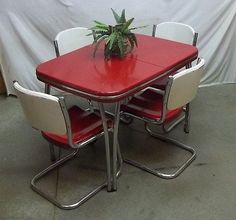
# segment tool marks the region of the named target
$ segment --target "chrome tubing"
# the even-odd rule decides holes
[[[178,147],[183,149],[191,153],[191,156],[181,165],[179,169],[178,169],[173,173],[171,174],[159,172],[144,165],[132,160],[126,159],[124,159],[124,163],[125,162],[143,170],[144,170],[156,176],[166,179],[171,179],[175,178],[181,174],[195,159],[196,157],[196,152],[193,148],[178,141],[167,137],[161,134],[155,133],[148,128],[150,127],[145,127],[148,132],[150,135],[163,141],[171,143]]]
[[[102,184],[88,193],[76,202],[71,204],[63,204],[61,203],[53,197],[47,194],[40,189],[36,186],[36,182],[41,178],[47,174],[54,169],[62,165],[66,162],[73,158],[77,155],[78,151],[78,149],[76,150],[70,154],[59,160],[55,163],[51,165],[42,171],[34,177],[31,181],[31,188],[36,192],[49,201],[58,207],[62,209],[68,210],[77,208],[78,207],[97,193],[107,185],[107,183],[106,182]]]
[[[106,157],[107,175],[107,190],[109,193],[112,189],[111,176],[111,162],[110,151],[109,136],[107,122],[105,114],[104,105],[102,103],[98,103],[99,108],[102,121],[103,124],[104,136],[105,143]]]
[[[112,190],[115,191],[117,190],[117,153],[118,149],[119,149],[119,151],[118,155],[120,154],[119,158],[120,157],[121,157],[119,146],[118,148],[118,133],[119,128],[120,112],[120,102],[117,102],[116,104],[115,113],[114,122],[113,139],[113,174],[112,172],[113,183]]]

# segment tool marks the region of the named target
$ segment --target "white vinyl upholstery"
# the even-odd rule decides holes
[[[93,37],[92,35],[86,36],[91,33],[91,32],[92,31],[87,28],[83,27],[77,27],[75,28],[67,29],[58,33],[55,39],[56,43],[57,41],[59,55],[64,55],[62,54],[68,53],[72,51],[85,46],[93,43]]]
[[[196,95],[200,81],[203,71],[205,62],[204,59],[200,59],[202,60],[196,65],[195,66],[188,69],[182,71],[178,73],[173,76],[171,76],[171,80],[169,82],[170,89],[167,104],[167,109],[170,110],[175,109],[179,107],[181,107],[192,101]]]
[[[175,22],[164,22],[162,23],[157,25],[156,28],[154,35],[156,37],[162,38],[175,41],[192,45],[194,40],[195,31],[194,30],[191,26],[181,23]]]
[[[17,96],[21,103],[24,112],[27,119],[30,123],[32,127],[39,130],[56,134],[66,134],[66,126],[64,116],[59,102],[59,98],[54,96],[42,93],[29,90],[24,88],[20,86],[18,82],[14,82],[14,86]]]

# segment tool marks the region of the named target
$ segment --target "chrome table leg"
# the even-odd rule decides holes
[[[107,122],[105,114],[104,105],[102,103],[98,103],[99,108],[103,124],[104,134],[105,143],[106,157],[107,174],[107,191],[111,191],[112,190],[111,177],[111,164],[110,151],[109,136]]]
[[[112,188],[115,192],[117,189],[117,151],[119,150],[118,154],[119,153],[120,155],[120,149],[118,147],[118,132],[119,128],[120,114],[120,102],[117,102],[116,105],[115,112],[114,123],[113,140],[113,171],[112,175],[113,183]],[[121,157],[121,155],[118,156]]]

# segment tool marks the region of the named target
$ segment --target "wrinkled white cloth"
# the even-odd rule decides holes
[[[152,29],[152,24],[157,24],[166,21],[173,21],[186,23],[191,26],[199,33],[198,44],[200,55],[206,59],[206,70],[201,82],[202,85],[236,82],[235,66],[236,60],[236,0],[181,0],[183,1],[149,0],[144,1],[136,0],[121,0],[117,1],[101,0],[86,1],[82,0],[21,0],[17,1],[13,0],[0,0],[0,61],[2,72],[7,89],[7,94],[14,94],[12,83],[13,80],[18,80],[20,84],[30,89],[38,91],[43,91],[43,84],[36,78],[35,69],[38,64],[55,57],[53,41],[57,33],[65,29],[78,26],[91,27],[94,19],[108,23],[115,23],[110,8],[120,12],[124,7],[126,10],[127,18],[135,17],[134,25],[150,25],[146,28],[138,30],[145,34],[151,35]]]

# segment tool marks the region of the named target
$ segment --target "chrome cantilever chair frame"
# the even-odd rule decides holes
[[[51,102],[50,97],[54,97],[53,102],[59,103],[62,114],[64,118],[68,143],[67,145],[74,150],[73,152],[55,162],[45,169],[43,170],[35,176],[33,178],[31,181],[31,188],[36,192],[49,201],[58,207],[62,209],[73,209],[78,207],[96,194],[105,187],[107,186],[107,190],[111,192],[111,172],[110,149],[108,145],[109,144],[105,144],[106,156],[106,161],[107,181],[103,182],[102,184],[95,188],[77,201],[73,203],[69,204],[64,204],[60,201],[48,194],[38,187],[36,183],[43,177],[53,170],[60,166],[64,165],[68,161],[76,157],[78,154],[79,149],[93,142],[98,138],[104,135],[105,138],[108,138],[108,132],[112,132],[113,130],[112,128],[106,129],[77,144],[74,144],[72,136],[72,132],[69,113],[68,112],[64,97],[58,97],[25,89],[19,85],[15,80],[14,85],[17,95],[21,99],[21,95],[36,96],[45,99],[49,99]],[[117,172],[117,177],[119,177],[121,173],[122,159],[118,142],[117,145],[118,161],[120,166]],[[54,162],[55,158],[53,144],[44,134],[43,135],[49,142],[49,146],[51,158]],[[35,124],[34,118],[32,121],[32,115],[30,115],[29,120],[37,130],[37,121]],[[24,110],[24,112],[26,108],[26,112],[28,107],[24,107],[22,102],[22,106]],[[106,121],[102,122],[107,126]]]
[[[77,148],[77,149],[68,155],[54,163],[45,169],[43,170],[35,176],[33,178],[31,181],[31,188],[36,192],[58,207],[62,209],[68,210],[77,208],[78,207],[94,196],[105,187],[108,187],[108,183],[106,182],[103,183],[96,188],[91,191],[77,201],[71,204],[63,204],[51,196],[47,194],[39,188],[36,184],[39,180],[53,170],[57,168],[78,155],[79,148]],[[120,167],[117,173],[117,179],[121,174],[122,164],[123,162],[120,151],[119,146],[118,148],[118,155]],[[100,136],[100,135],[95,138],[89,142],[93,142],[94,140]],[[109,179],[112,179],[111,178],[110,174],[107,174]],[[110,164],[108,168],[106,169],[110,170]],[[88,143],[88,142],[83,144],[85,145],[89,144]],[[83,148],[83,145],[79,146]]]
[[[172,179],[177,177],[193,162],[196,157],[196,151],[192,147],[182,143],[181,142],[165,136],[165,135],[158,133],[154,132],[148,127],[148,123],[150,123],[160,125],[164,126],[163,125],[166,119],[166,113],[168,109],[170,94],[174,80],[177,77],[183,73],[187,74],[193,72],[197,73],[195,77],[197,82],[194,86],[196,91],[194,91],[192,96],[189,101],[193,99],[196,94],[197,88],[199,84],[200,80],[202,74],[205,61],[202,59],[201,61],[199,60],[197,65],[189,69],[185,70],[182,71],[174,76],[169,76],[169,79],[165,92],[161,90],[156,89],[152,87],[147,88],[161,95],[164,95],[163,105],[162,112],[160,120],[155,120],[144,117],[140,117],[125,110],[122,109],[126,109],[122,107],[121,114],[122,115],[127,115],[143,121],[145,122],[145,128],[148,133],[152,136],[166,142],[171,143],[178,147],[191,153],[191,155],[175,172],[171,173],[165,173],[158,171],[155,169],[149,167],[136,161],[124,158],[123,160],[127,163],[148,172],[156,176],[166,179]],[[169,132],[172,128],[178,124],[176,121],[166,132]]]
[[[111,191],[111,187],[108,182],[105,182],[100,185],[91,191],[76,202],[75,202],[71,204],[63,204],[51,196],[47,194],[39,188],[36,184],[39,180],[53,170],[60,166],[61,166],[68,161],[76,157],[78,154],[79,149],[88,144],[93,142],[100,137],[104,135],[104,134],[104,131],[99,134],[86,141],[81,143],[78,145],[74,145],[74,143],[72,143],[72,136],[71,132],[70,121],[66,108],[65,102],[63,97],[59,97],[59,101],[63,111],[67,127],[67,134],[69,138],[69,145],[76,149],[73,152],[59,160],[42,171],[35,176],[31,181],[31,188],[36,192],[58,207],[65,210],[74,209],[78,207],[95,195],[104,188],[108,186],[108,191]],[[107,173],[107,178],[111,180],[111,174],[110,159],[107,155],[111,153],[110,152],[109,146],[104,146],[106,147]],[[118,171],[116,175],[117,175],[118,178],[121,174],[122,162],[123,164],[122,157],[120,151],[119,144],[118,147],[118,154],[119,164],[120,166]],[[54,148],[52,143],[49,143],[49,146],[51,155],[51,159],[55,159]],[[113,132],[113,129],[109,129],[107,130]],[[104,136],[108,136],[108,134],[107,134]]]
[[[160,121],[151,120],[147,118],[142,117],[142,118],[132,114],[126,113],[121,112],[121,115],[127,115],[134,118],[144,121],[145,125],[145,130],[152,136],[161,140],[165,142],[171,143],[178,147],[191,153],[191,155],[175,172],[170,174],[157,171],[158,170],[149,167],[143,164],[136,161],[125,158],[123,158],[123,161],[128,164],[132,165],[147,172],[164,179],[172,179],[177,177],[195,160],[196,156],[196,151],[191,147],[178,141],[171,138],[167,137],[163,134],[158,133],[154,132],[149,128],[148,123],[156,124],[157,125],[161,125],[164,132],[167,133],[169,132],[176,126],[184,119],[184,117],[180,117],[177,121],[176,119],[173,124],[167,128],[165,128],[165,126],[163,122],[165,121],[165,116],[166,108],[163,108],[163,116]],[[171,86],[167,86],[166,91],[166,93],[169,93],[170,87]],[[167,99],[165,95],[164,106],[166,106]],[[151,87],[148,89],[154,90],[156,89]],[[159,93],[158,89],[155,91]],[[169,77],[172,78],[172,76]],[[171,84],[171,82],[168,83]]]

